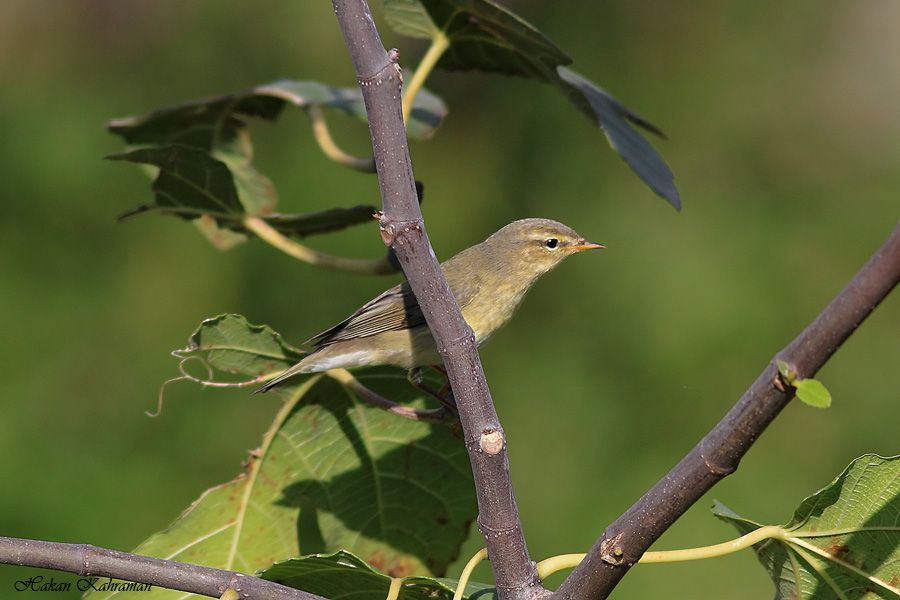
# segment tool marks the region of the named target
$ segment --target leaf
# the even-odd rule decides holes
[[[280,335],[266,325],[252,325],[240,314],[223,314],[218,316],[204,320],[191,336],[187,346],[175,353],[177,357],[200,356],[213,368],[227,373],[257,376],[285,369],[302,358],[302,351],[286,343]]]
[[[273,214],[264,218],[268,223],[283,234],[300,238],[315,234],[325,233],[341,229],[353,225],[373,222],[373,216],[377,209],[372,205],[360,205],[350,208],[337,208],[306,214]]]
[[[869,454],[857,459],[829,485],[803,501],[785,529],[787,538],[783,540],[769,539],[754,545],[758,558],[775,583],[777,600],[850,600],[874,598],[896,599],[900,593],[900,456],[887,458]],[[759,523],[743,518],[717,502],[713,509],[715,515],[734,526],[742,535],[759,527]]]
[[[571,64],[571,58],[546,36],[518,15],[489,0],[384,0],[388,22],[400,33],[417,37],[435,37],[434,27],[443,32],[449,42],[449,47],[438,63],[439,67],[451,70],[473,70],[525,77],[554,85],[583,113],[603,130],[610,144],[632,169],[652,190],[680,211],[681,203],[672,172],[650,143],[637,132],[629,122],[664,138],[659,129],[617,100],[600,87],[565,66]],[[425,9],[430,19],[426,25],[417,6]]]
[[[120,160],[151,165],[159,168],[152,187],[155,203],[140,206],[124,214],[123,218],[153,212],[172,215],[191,220],[200,219],[203,232],[214,244],[229,247],[237,240],[227,234],[231,232],[247,233],[242,219],[249,211],[242,204],[245,194],[241,194],[232,175],[233,171],[223,162],[198,149],[184,146],[160,146],[143,148],[109,157],[114,160]],[[375,207],[370,205],[360,205],[350,208],[338,208],[303,214],[270,214],[261,218],[283,234],[295,237],[302,237],[334,231],[358,224],[371,222]]]
[[[335,109],[365,120],[366,116],[363,99],[359,87],[336,87],[313,81],[300,81],[283,79],[225,95],[194,100],[170,107],[162,108],[141,116],[115,119],[108,123],[108,130],[120,136],[131,146],[162,145],[178,144],[202,149],[211,152],[226,151],[237,156],[252,158],[252,147],[243,117],[255,117],[274,122],[288,103],[302,108],[313,106]],[[422,99],[417,98],[409,133],[411,137],[423,138],[431,136],[448,113],[442,100],[432,93],[423,90]]]
[[[519,76],[553,83],[557,79],[555,66],[570,64],[572,59],[551,40],[525,20],[502,6],[488,0],[420,0],[420,4],[425,8],[432,21],[450,39],[450,46],[437,66],[450,70],[473,70]]]
[[[236,479],[206,491],[165,530],[153,535],[134,551],[142,554],[249,573],[271,566],[277,561],[300,555],[349,550],[391,576],[442,574],[457,555],[476,513],[472,476],[464,444],[450,428],[399,418],[362,402],[356,395],[326,375],[314,375],[279,392],[288,399],[244,470]],[[224,315],[205,321],[192,336],[186,352],[203,355],[214,368],[231,373],[256,374],[262,366],[277,365],[277,370],[296,359],[297,352],[268,327],[250,325],[239,315]],[[359,372],[356,378],[383,396],[421,408],[426,402],[396,369],[372,369]],[[182,598],[181,593],[155,588],[141,598]]]
[[[277,563],[260,574],[262,578],[334,600],[341,600],[352,597],[356,600],[383,600],[387,597],[392,578],[375,569],[353,554],[341,551],[333,554],[318,554]],[[404,578],[397,600],[452,600],[457,581],[423,577]],[[470,584],[463,598],[468,598],[477,593],[482,600],[494,600],[493,588],[480,584]]]
[[[402,35],[414,38],[432,39],[439,31],[424,8],[418,0],[383,0],[385,18],[391,28]]]
[[[316,106],[335,109],[367,122],[367,116],[362,94],[358,87],[347,88],[335,87],[312,81],[279,80],[253,89],[254,93],[284,100],[300,107]],[[408,135],[415,139],[427,139],[433,135],[447,114],[447,107],[440,98],[427,90],[422,89],[415,99],[407,128]]]
[[[173,145],[169,146],[143,148],[108,157],[113,160],[121,160],[158,167],[159,171],[152,185],[155,203],[144,205],[125,213],[123,218],[153,211],[175,215],[188,219],[195,219],[205,215],[211,216],[220,225],[233,225],[241,219],[243,210],[230,170],[225,164],[202,151],[191,147]]]
[[[658,135],[662,135],[661,131],[615,99],[598,86],[572,70],[559,66],[558,71],[561,83],[559,84],[572,103],[591,119],[596,120],[597,124],[604,132],[610,144],[632,169],[653,191],[666,200],[678,210],[682,209],[679,193],[674,183],[674,176],[668,166],[649,142],[628,124],[633,123]]]
[[[795,369],[790,364],[783,360],[777,360],[776,365],[779,373],[785,381],[789,384],[793,384],[796,378],[797,373]]]
[[[819,408],[826,408],[830,407],[832,400],[830,393],[824,385],[819,381],[815,379],[801,379],[793,381],[793,385],[796,389],[796,396],[807,405]]]

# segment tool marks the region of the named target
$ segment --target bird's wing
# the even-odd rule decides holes
[[[306,342],[318,348],[340,341],[370,336],[389,331],[407,329],[425,324],[425,319],[407,282],[386,291],[366,304],[342,322],[315,336]]]
[[[427,324],[424,316],[408,283],[404,283],[389,289],[366,304],[345,320],[311,338],[304,344],[310,344],[317,348],[323,347],[337,342],[376,335],[382,332],[409,329]],[[470,276],[459,282],[451,282],[451,287],[461,308],[465,307],[473,298],[480,286],[480,278]]]

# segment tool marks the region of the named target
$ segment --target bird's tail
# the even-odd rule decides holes
[[[258,389],[253,392],[255,394],[264,393],[279,385],[288,379],[298,374],[310,372],[305,364],[305,360],[301,360],[301,361],[289,368],[279,375]]]

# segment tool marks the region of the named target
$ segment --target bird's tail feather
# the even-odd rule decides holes
[[[253,392],[255,394],[264,393],[281,384],[288,379],[295,375],[308,372],[303,360],[289,368],[279,375]]]

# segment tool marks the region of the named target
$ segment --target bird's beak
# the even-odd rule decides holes
[[[605,245],[598,243],[591,242],[584,240],[577,244],[570,247],[571,251],[579,252],[587,250],[598,249],[604,249]]]

